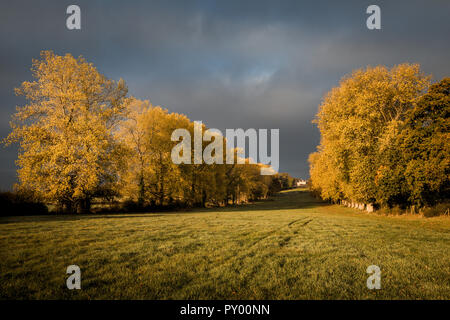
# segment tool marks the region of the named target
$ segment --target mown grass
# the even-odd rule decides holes
[[[449,217],[423,218],[412,216],[390,217],[364,213],[356,210],[327,204],[311,198],[306,191],[295,190],[282,193],[272,200],[239,207],[172,213],[24,217],[0,217],[0,299],[450,299],[450,221]],[[66,267],[72,264],[80,266],[82,274],[81,290],[67,290],[66,285]],[[368,265],[378,265],[381,269],[381,290],[369,290],[366,285]]]

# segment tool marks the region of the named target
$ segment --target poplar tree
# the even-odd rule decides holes
[[[429,87],[430,78],[422,73],[418,64],[402,64],[389,69],[383,66],[369,67],[364,70],[358,70],[342,79],[339,87],[333,88],[325,97],[320,107],[315,121],[318,125],[321,135],[321,140],[317,153],[310,157],[311,168],[310,172],[313,188],[321,193],[322,197],[336,201],[344,199],[358,202],[369,203],[376,202],[383,198],[383,188],[380,183],[388,171],[392,173],[402,165],[393,158],[391,163],[386,163],[386,155],[390,149],[394,148],[394,142],[403,126],[408,112],[414,108],[418,100]],[[393,179],[389,183],[397,186],[400,194],[404,191],[399,188],[398,177],[389,175]]]
[[[50,51],[42,51],[40,60],[34,59],[32,65],[32,73],[35,80],[23,82],[16,90],[16,94],[26,97],[27,105],[18,106],[11,122],[12,131],[5,140],[7,144],[18,142],[20,147],[17,163],[18,169],[19,188],[32,190],[40,195],[45,201],[57,204],[59,208],[68,212],[89,211],[92,198],[111,191],[116,181],[121,157],[121,149],[114,139],[114,132],[118,123],[123,116],[127,101],[127,88],[123,80],[115,81],[108,79],[82,57],[76,58],[69,54],[59,56]]]

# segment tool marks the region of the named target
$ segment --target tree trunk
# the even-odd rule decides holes
[[[139,188],[138,203],[139,207],[141,207],[142,208],[144,204],[145,188],[144,187],[144,178],[142,173],[140,179],[139,184]]]

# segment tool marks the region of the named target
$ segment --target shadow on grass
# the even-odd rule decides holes
[[[53,214],[38,216],[6,216],[0,217],[0,224],[4,224],[22,222],[67,221],[74,221],[90,219],[111,219],[134,218],[151,218],[179,214],[199,213],[222,212],[239,212],[262,211],[280,210],[305,209],[329,205],[329,203],[312,197],[307,190],[289,190],[280,193],[266,200],[262,200],[247,204],[235,205],[224,207],[202,208],[193,208],[174,211],[154,212],[130,213],[105,213],[83,214]]]
[[[280,193],[273,197],[267,200],[263,200],[252,203],[218,208],[211,208],[201,210],[203,211],[211,211],[230,212],[237,211],[241,212],[246,211],[281,210],[300,209],[306,209],[329,205],[329,203],[315,198],[311,196],[308,190],[290,190],[285,192]]]
[[[32,222],[42,222],[47,221],[51,222],[66,221],[68,222],[73,221],[85,220],[98,219],[118,219],[127,218],[158,217],[163,216],[166,214],[154,213],[139,213],[135,214],[125,213],[110,213],[106,214],[53,214],[37,216],[10,216],[0,217],[0,224]]]

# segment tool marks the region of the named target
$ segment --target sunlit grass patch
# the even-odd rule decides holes
[[[174,213],[23,217],[4,217],[0,219],[0,298],[5,299],[298,299],[450,299],[450,219],[443,217],[432,218],[410,217],[387,217],[324,203],[314,199],[305,191],[294,190],[279,195],[272,201],[264,201],[245,206]],[[65,282],[67,265],[75,264],[81,267],[81,290],[67,290]],[[369,290],[366,285],[367,275],[366,270],[369,265],[378,265],[381,269],[381,290]]]

